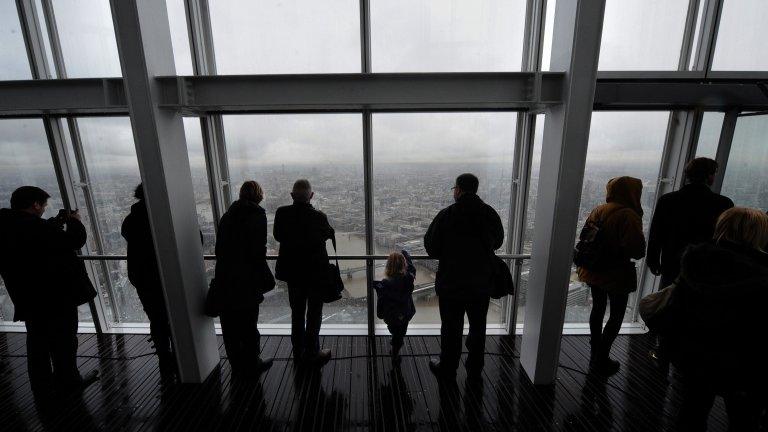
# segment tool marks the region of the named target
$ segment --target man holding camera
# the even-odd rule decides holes
[[[0,272],[15,308],[14,321],[25,321],[27,332],[27,354],[28,372],[33,391],[70,390],[81,388],[96,379],[96,370],[82,377],[77,368],[76,357],[77,349],[78,307],[96,296],[96,292],[76,251],[85,245],[87,234],[77,211],[61,210],[55,218],[42,219],[50,195],[43,190],[33,186],[24,186],[15,190],[11,197],[11,208],[0,209]]]

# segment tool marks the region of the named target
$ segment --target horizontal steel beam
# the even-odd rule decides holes
[[[515,73],[441,73],[270,75],[161,77],[159,81],[163,90],[164,102],[163,107],[181,110],[187,114],[218,112],[331,111],[446,110],[462,109],[483,110],[525,110],[539,108],[559,102],[562,74],[554,73],[543,74],[519,72]]]
[[[162,91],[161,107],[180,111],[187,116],[207,113],[363,111],[520,110],[539,110],[561,103],[564,74],[555,72],[538,73],[439,73],[288,75],[212,76],[161,77],[156,80]],[[594,105],[595,110],[665,110],[697,108],[707,110],[768,110],[768,75],[759,73],[731,72],[710,72],[705,78],[699,73],[683,72],[603,72],[598,75]],[[48,115],[127,115],[128,111],[122,78],[0,81],[0,117],[15,117]]]
[[[94,114],[128,114],[128,110],[122,78],[91,78],[86,79],[65,79],[10,81],[0,81],[0,117],[51,115]]]
[[[363,260],[367,259],[380,260],[386,260],[389,255],[330,255],[328,259],[349,260]],[[127,255],[82,255],[78,257],[83,260],[110,261],[118,261],[127,259]],[[526,260],[531,258],[530,254],[496,254],[499,258],[503,259]],[[425,260],[434,259],[426,255],[410,255],[415,260]],[[204,255],[204,260],[214,260],[216,259],[215,255]],[[269,255],[265,258],[268,260],[276,260],[278,255]]]
[[[759,110],[768,108],[768,92],[766,86],[767,80],[745,77],[735,78],[708,78],[704,80],[696,78],[661,78],[653,79],[631,78],[604,78],[598,77],[594,105],[594,110],[660,110],[697,109],[724,111],[736,108],[743,110]]]

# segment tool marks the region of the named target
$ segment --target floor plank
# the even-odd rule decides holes
[[[276,358],[272,367],[256,379],[233,379],[222,341],[218,340],[222,361],[214,373],[201,385],[171,384],[162,381],[156,358],[146,335],[79,335],[78,363],[82,371],[98,369],[101,379],[76,397],[72,396],[50,405],[35,399],[30,390],[26,369],[24,333],[0,333],[0,422],[3,430],[224,431],[237,430],[289,431],[298,430],[329,431],[345,430],[418,431],[480,430],[657,431],[672,430],[680,401],[675,373],[663,378],[653,367],[646,354],[654,343],[648,335],[619,336],[611,355],[623,364],[620,373],[604,379],[590,371],[588,337],[565,336],[561,345],[560,368],[554,386],[534,386],[519,365],[519,338],[488,336],[482,383],[466,381],[464,352],[456,383],[441,383],[429,372],[428,361],[440,353],[439,336],[407,336],[399,364],[390,357],[390,337],[323,336],[320,345],[331,350],[334,358],[322,368],[296,367],[289,336],[262,336],[262,356]],[[727,430],[727,418],[721,401],[716,402],[709,421],[710,431]]]

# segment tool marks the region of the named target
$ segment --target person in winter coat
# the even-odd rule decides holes
[[[123,222],[121,228],[121,234],[127,243],[127,253],[128,279],[135,288],[144,310],[150,323],[150,335],[158,356],[160,368],[164,375],[173,373],[176,365],[172,347],[171,331],[167,309],[159,271],[144,192],[143,184],[139,184],[134,191],[134,196],[138,201],[131,206],[130,212]]]
[[[274,288],[274,281],[266,261],[267,227],[266,211],[258,204],[263,200],[263,190],[256,181],[246,181],[241,187],[238,200],[234,202],[223,216],[219,224],[215,249],[216,257],[215,279],[221,298],[220,320],[225,348],[233,373],[258,374],[271,367],[273,359],[260,359],[260,333],[257,326],[260,305],[263,300],[263,292]]]
[[[42,218],[50,195],[36,186],[23,186],[13,192],[10,200],[11,208],[0,209],[0,272],[15,309],[14,321],[25,321],[27,333],[27,365],[31,386],[35,393],[82,388],[98,378],[95,370],[82,377],[78,371],[76,359],[77,350],[78,306],[86,303],[97,295],[83,264],[77,255],[77,250],[85,246],[87,235],[78,212],[60,211],[58,216],[47,220]]]
[[[275,214],[273,233],[280,245],[276,269],[276,278],[287,283],[288,287],[292,323],[291,334],[294,359],[298,361],[304,360],[320,365],[327,363],[332,355],[329,349],[320,350],[319,333],[322,321],[322,313],[323,303],[321,295],[321,285],[328,280],[328,255],[325,242],[334,237],[334,231],[324,213],[316,209],[309,203],[314,195],[309,180],[301,179],[295,182],[291,193],[293,204],[278,208]]]
[[[594,271],[582,267],[578,268],[578,279],[590,286],[593,303],[590,318],[592,365],[599,371],[609,375],[618,371],[620,364],[609,356],[612,345],[619,332],[626,310],[629,294],[637,290],[637,274],[633,261],[645,257],[645,241],[642,224],[643,211],[640,202],[643,185],[640,179],[625,176],[612,179],[607,183],[606,204],[601,205],[592,210],[586,222],[598,225],[605,243],[600,246],[606,248],[600,254],[611,259],[611,264],[606,270]],[[610,316],[603,329],[603,320],[608,302],[610,302]]]
[[[656,205],[649,233],[646,262],[650,271],[655,275],[660,276],[660,290],[672,284],[679,274],[682,255],[687,246],[709,241],[712,237],[718,217],[725,211],[734,206],[733,202],[728,198],[713,192],[710,188],[714,182],[718,167],[717,161],[707,158],[695,158],[685,166],[686,185],[679,190],[661,196]],[[669,365],[669,358],[665,351],[666,343],[660,338],[658,345],[650,354],[665,375]]]
[[[494,271],[494,252],[503,245],[504,231],[499,214],[477,195],[480,180],[472,174],[466,173],[458,176],[453,191],[455,203],[440,211],[430,225],[424,239],[425,248],[429,256],[439,261],[435,284],[441,319],[441,349],[440,360],[431,360],[430,368],[439,378],[454,379],[459,365],[465,312],[469,321],[469,333],[466,343],[469,353],[466,364],[469,379],[480,379],[483,370],[487,313],[489,308],[491,284]]]
[[[765,307],[768,302],[768,254],[763,250],[768,241],[768,215],[756,209],[736,207],[725,212],[719,217],[712,242],[690,246],[683,255],[680,274],[675,285],[665,314],[669,323],[662,332],[670,343],[671,360],[681,378],[682,402],[678,419],[679,430],[692,431],[704,431],[707,427],[707,419],[716,395],[723,395],[729,420],[729,430],[746,431],[758,430],[760,413],[768,400],[768,355],[763,342],[766,334]]]
[[[374,287],[377,294],[377,316],[386,323],[392,336],[391,344],[392,348],[392,356],[395,361],[399,360],[399,352],[403,345],[409,322],[415,314],[415,307],[412,297],[416,273],[416,269],[407,251],[403,250],[399,252],[394,252],[389,255],[385,269],[385,278],[381,281],[377,282]]]
[[[711,191],[718,165],[716,161],[708,158],[697,158],[686,164],[685,175],[687,184],[679,190],[661,196],[656,206],[650,228],[646,261],[652,273],[661,276],[661,288],[666,287],[673,283],[679,274],[681,256],[687,246],[710,241],[718,218],[725,211],[734,206],[733,202],[728,198]]]

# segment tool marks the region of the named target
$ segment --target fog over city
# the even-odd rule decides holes
[[[466,112],[462,113],[374,113],[372,119],[373,164],[374,248],[381,255],[400,248],[423,254],[423,236],[434,215],[452,202],[450,187],[456,175],[470,170],[481,178],[479,195],[497,210],[508,230],[517,112]],[[338,234],[340,254],[366,252],[362,114],[343,114],[224,115],[223,121],[233,200],[242,181],[253,178],[263,185],[270,227],[276,207],[290,203],[290,186],[296,178],[308,177],[317,193],[313,205],[327,213]],[[371,0],[371,55],[373,72],[519,71],[522,64],[526,0],[487,0]],[[264,2],[209,0],[217,73],[228,74],[354,73],[361,72],[358,0]],[[652,211],[670,112],[594,112],[592,119],[579,218],[579,229],[592,208],[605,200],[605,183],[614,176],[631,175],[643,180],[644,225],[647,230]],[[78,184],[76,198],[89,233],[89,253],[98,251],[94,231],[98,225],[103,254],[125,254],[125,244],[118,230],[133,201],[132,190],[141,181],[129,117],[89,117],[76,120],[94,204],[95,222],[85,205],[84,189]],[[607,1],[600,70],[677,70],[688,0]],[[106,0],[53,0],[67,78],[122,76],[109,4]],[[52,216],[62,205],[43,123],[40,119],[0,119],[0,206],[7,207],[12,190],[25,183],[40,186],[53,195],[46,216]],[[740,205],[768,208],[768,180],[764,173],[768,152],[762,144],[768,130],[765,116],[739,119],[722,191]],[[127,282],[125,262],[92,263],[101,296],[113,321],[138,322],[146,320],[134,288]],[[215,231],[199,118],[187,117],[184,124],[200,228],[204,235],[204,253],[213,254]],[[32,79],[14,1],[0,1],[0,80]],[[366,324],[367,287],[363,262],[344,262],[345,298],[325,309],[325,323]],[[738,23],[733,17],[756,0],[744,1],[724,11],[714,63],[716,69],[763,67],[768,54],[744,57],[743,51],[726,49]],[[193,74],[183,0],[167,0],[175,63],[178,75]],[[416,323],[438,323],[434,293],[435,262],[418,262]],[[544,115],[538,115],[526,223],[524,253],[530,253],[535,215]],[[265,323],[289,323],[286,288],[281,284],[265,301],[260,320]],[[585,322],[590,303],[587,287],[571,278],[566,321]],[[699,154],[714,156],[722,117],[708,112],[700,135]],[[546,16],[542,70],[549,70],[555,0],[549,0]],[[0,282],[0,320],[11,320],[12,306]],[[523,267],[518,319],[523,319],[528,263]],[[81,180],[69,133],[65,131],[71,171]],[[492,305],[488,323],[502,323],[504,305]],[[747,14],[749,22],[766,22],[761,13]],[[278,245],[269,234],[270,253],[277,253]],[[383,263],[376,263],[376,279],[381,277]],[[208,277],[212,276],[213,262],[207,262]],[[768,50],[766,43],[755,49]]]

